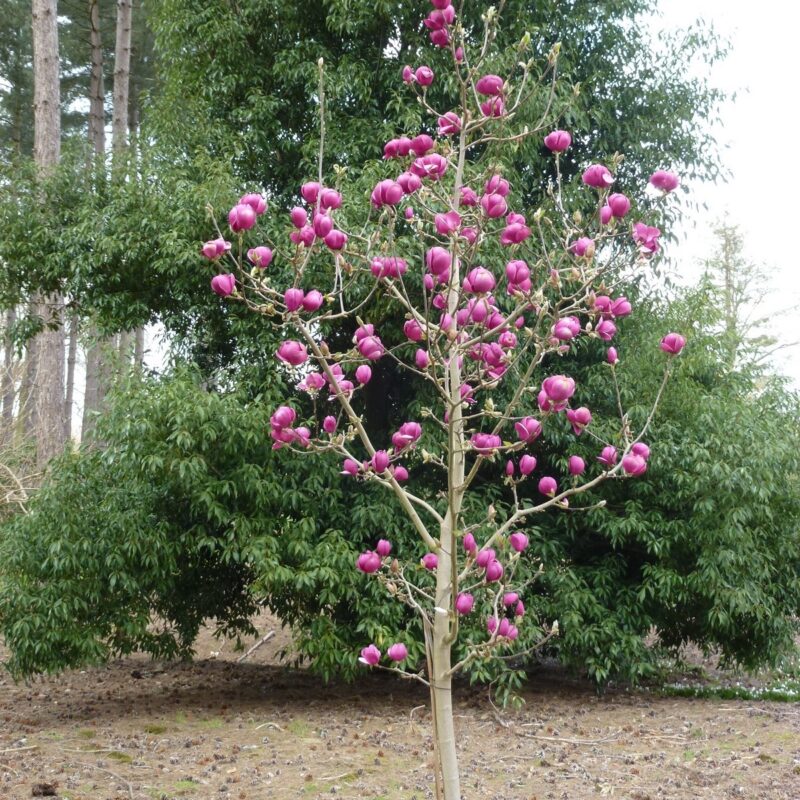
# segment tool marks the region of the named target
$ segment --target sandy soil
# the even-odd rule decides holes
[[[84,800],[171,800],[175,798],[381,800],[420,800],[431,797],[430,720],[424,687],[383,674],[367,674],[358,685],[325,685],[311,674],[283,666],[277,654],[291,642],[283,631],[242,663],[207,635],[200,638],[196,663],[160,665],[138,656],[98,668],[16,685],[0,671],[0,800],[46,796]],[[456,709],[464,800],[583,800],[587,798],[669,799],[754,798],[793,800],[800,798],[800,704],[666,698],[617,690],[598,698],[590,686],[570,680],[557,670],[543,670],[532,678],[523,710],[497,716],[482,690],[459,687]],[[274,627],[272,620],[262,619],[263,629]]]

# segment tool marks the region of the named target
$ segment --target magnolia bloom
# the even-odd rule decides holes
[[[407,647],[402,643],[395,643],[388,648],[387,655],[391,661],[400,662],[406,659],[408,655]]]
[[[516,552],[523,552],[528,547],[529,541],[527,536],[521,531],[517,531],[509,536],[509,543]]]
[[[505,113],[505,104],[503,98],[499,96],[492,97],[480,104],[481,113],[486,117],[502,117]]]
[[[491,272],[482,267],[476,267],[470,271],[464,281],[463,287],[466,292],[478,294],[484,294],[490,292],[495,288],[496,282],[494,277]]]
[[[580,435],[585,427],[591,423],[592,417],[590,410],[584,406],[577,409],[567,409],[566,414],[568,420],[572,427],[573,431],[576,435]]]
[[[427,351],[420,348],[418,348],[415,353],[415,364],[417,368],[421,370],[425,370],[430,364],[430,359],[429,355]]]
[[[273,252],[269,247],[263,246],[258,246],[247,251],[247,257],[253,264],[263,269],[269,266],[273,258]]]
[[[334,229],[328,235],[324,237],[324,242],[329,249],[338,251],[344,247],[348,239],[347,235],[341,231]]]
[[[622,462],[622,468],[627,474],[633,477],[638,477],[646,471],[647,467],[647,462],[645,458],[632,452],[630,452],[623,457]]]
[[[305,247],[309,247],[313,244],[315,237],[314,229],[308,225],[304,225],[301,229],[292,231],[290,234],[290,240],[297,245],[303,244]]]
[[[416,82],[425,87],[431,85],[434,79],[434,75],[433,70],[429,67],[424,65],[416,68],[414,75]]]
[[[570,252],[577,256],[589,258],[593,257],[595,250],[595,241],[588,237],[581,237],[570,245]]]
[[[438,118],[438,135],[443,136],[453,135],[460,132],[462,123],[460,116],[454,112],[448,112]]]
[[[527,477],[535,470],[537,462],[535,457],[527,454],[522,456],[519,463],[519,467],[521,474]]]
[[[323,239],[330,233],[333,228],[333,220],[327,213],[315,213],[313,217],[312,224],[313,229],[316,236]]]
[[[323,429],[326,433],[331,434],[335,433],[338,424],[336,418],[333,416],[329,415],[324,418],[323,423]]]
[[[303,363],[308,359],[308,354],[305,346],[298,341],[288,340],[282,343],[276,352],[277,357],[282,361],[292,366],[298,366]]]
[[[500,76],[492,74],[487,74],[480,78],[475,84],[475,88],[478,93],[487,96],[495,96],[501,94],[504,82]]]
[[[421,134],[411,139],[410,149],[415,155],[420,157],[426,155],[434,146],[434,140],[427,134]]]
[[[629,315],[632,311],[632,306],[625,296],[620,296],[611,303],[610,310],[611,315],[615,317],[621,317]]]
[[[618,353],[615,347],[609,347],[607,353],[607,360],[609,364],[614,365],[618,362]]]
[[[617,463],[618,455],[616,448],[611,445],[604,447],[597,459],[599,462],[607,468],[611,468]]]
[[[309,205],[315,205],[319,196],[320,191],[322,187],[320,183],[312,181],[302,184],[300,191],[303,198]]]
[[[294,312],[301,308],[305,296],[303,290],[296,288],[289,288],[284,294],[284,303],[288,312]]]
[[[428,552],[430,553],[425,554],[421,560],[421,563],[424,568],[430,571],[435,570],[438,566],[438,557],[436,554]]]
[[[650,449],[648,445],[643,442],[637,442],[631,447],[631,452],[647,460],[649,459],[650,455]]]
[[[378,183],[372,191],[371,198],[372,205],[376,208],[381,208],[385,205],[395,206],[402,200],[405,193],[401,185],[395,181],[387,179]]]
[[[679,184],[679,179],[677,175],[671,172],[663,170],[658,170],[652,174],[649,180],[650,184],[664,192],[670,192],[677,188]]]
[[[424,335],[422,327],[416,319],[406,320],[403,326],[403,331],[407,338],[412,341],[417,342],[421,341],[423,339]]]
[[[483,549],[479,551],[476,557],[476,562],[477,566],[484,568],[496,557],[496,553],[494,549],[489,548],[487,549]]]
[[[398,482],[403,482],[408,480],[409,474],[406,468],[400,464],[390,466],[389,471]]]
[[[368,360],[375,361],[379,359],[384,355],[385,349],[379,337],[375,336],[366,336],[358,341],[357,348],[361,355]]]
[[[485,578],[487,582],[496,582],[504,575],[504,569],[500,561],[493,558],[486,566]]]
[[[582,475],[586,467],[584,459],[577,455],[573,455],[569,457],[568,470],[572,477]]]
[[[466,533],[463,538],[463,545],[466,552],[473,553],[477,550],[477,545],[473,533]]]
[[[218,258],[231,249],[231,243],[220,237],[214,240],[207,241],[203,246],[201,250],[202,254],[207,258],[211,260]]]
[[[514,427],[519,440],[526,443],[531,443],[541,434],[542,426],[539,421],[532,417],[527,417],[515,423]]]
[[[419,175],[407,171],[398,176],[397,182],[402,188],[405,194],[408,195],[412,194],[420,189],[422,185],[422,181]]]
[[[525,613],[524,603],[520,600],[516,605],[515,610],[515,616],[519,617],[523,617]]]
[[[240,232],[251,229],[255,224],[257,216],[251,205],[243,203],[239,203],[231,209],[228,215],[228,221],[232,231],[236,232]]]
[[[480,202],[482,208],[485,214],[490,218],[498,218],[504,216],[507,212],[507,204],[504,196],[498,193],[489,193],[482,196]]]
[[[296,414],[295,410],[287,406],[280,406],[272,415],[270,418],[270,423],[272,427],[282,428],[291,427],[296,418]]]
[[[319,194],[319,199],[321,208],[326,209],[337,209],[341,207],[342,203],[342,196],[338,191],[328,188],[322,188]]]
[[[521,260],[514,260],[507,263],[505,271],[508,283],[507,294],[513,294],[516,292],[529,292],[532,287],[530,276],[530,271],[526,263]]]
[[[420,438],[422,434],[422,430],[421,426],[418,422],[413,421],[402,424],[398,430],[392,436],[392,444],[398,452],[409,446],[414,445]]]
[[[539,492],[543,494],[551,497],[555,495],[557,491],[557,482],[552,476],[545,476],[540,479],[538,486]]]
[[[261,194],[254,193],[249,193],[241,197],[238,204],[245,204],[250,206],[257,215],[263,214],[266,211],[267,205],[266,201]]]
[[[630,211],[631,203],[629,199],[623,194],[619,193],[615,193],[610,195],[607,200],[607,205],[610,209],[614,218],[622,218]]]
[[[516,592],[506,592],[503,596],[503,603],[506,607],[514,604],[518,601],[519,597]]]
[[[439,246],[435,246],[427,251],[426,256],[426,265],[428,269],[432,274],[437,276],[449,271],[451,266],[451,256],[449,251]]]
[[[357,569],[367,574],[371,574],[376,572],[380,569],[381,563],[381,558],[378,553],[371,551],[366,551],[358,556],[356,563]]]
[[[324,302],[324,296],[317,290],[312,290],[305,294],[302,303],[303,309],[308,312],[312,312],[318,310]]]
[[[531,236],[531,230],[525,223],[524,217],[522,217],[522,222],[514,222],[506,225],[500,236],[501,245],[508,246],[521,243]]]
[[[553,404],[559,404],[564,403],[572,397],[575,391],[575,380],[563,375],[555,375],[545,379],[542,384],[542,390]]]
[[[458,614],[463,615],[469,614],[473,610],[474,604],[474,597],[469,593],[459,593],[456,598],[455,607]]]
[[[234,291],[236,282],[235,276],[232,274],[221,274],[213,277],[210,284],[213,292],[220,296],[225,297],[229,295]]]
[[[360,465],[354,459],[346,458],[343,463],[343,467],[340,474],[355,477],[357,476],[360,469]]]
[[[571,136],[567,131],[561,130],[555,130],[544,137],[544,144],[551,152],[560,153],[569,148],[572,142]]]
[[[501,436],[485,433],[474,433],[470,440],[473,448],[482,455],[490,455],[500,448],[502,444]]]
[[[665,352],[672,355],[678,355],[686,345],[686,338],[677,333],[669,333],[663,337],[660,343],[660,349]]]
[[[476,193],[470,186],[462,186],[460,190],[460,206],[476,206],[479,201]]]
[[[365,385],[370,381],[372,376],[372,372],[371,368],[367,365],[360,365],[356,370],[355,375],[357,380],[361,385]]]
[[[561,341],[568,341],[576,337],[581,331],[580,321],[575,316],[568,316],[558,320],[551,330],[552,335],[557,339]]]
[[[372,456],[371,463],[372,466],[375,471],[380,474],[384,472],[388,468],[390,461],[387,451],[383,450],[379,450]]]
[[[639,244],[640,250],[643,254],[651,254],[656,253],[659,249],[659,244],[658,240],[661,232],[658,228],[649,226],[641,222],[636,222],[633,227],[633,237],[636,243]]]
[[[290,218],[293,226],[299,229],[304,227],[308,221],[308,215],[306,210],[301,207],[297,206],[290,211]]]
[[[602,225],[607,225],[613,217],[612,209],[607,205],[605,205],[600,208],[599,215],[600,221]]]
[[[410,167],[410,171],[421,178],[429,178],[435,181],[440,179],[447,169],[448,163],[446,159],[437,153],[431,153],[415,160]]]
[[[594,331],[598,337],[604,341],[609,341],[613,338],[617,331],[616,326],[610,319],[601,319],[597,324]]]
[[[461,216],[455,211],[451,211],[444,213],[437,213],[434,219],[437,232],[441,235],[446,236],[458,229],[461,223]]]
[[[358,660],[362,663],[369,666],[374,666],[379,663],[381,656],[381,652],[374,644],[370,644],[369,646],[362,649],[361,654]]]
[[[597,164],[591,166],[584,172],[582,177],[583,183],[589,186],[600,189],[604,189],[608,187],[613,183],[614,179],[608,168],[603,165]]]

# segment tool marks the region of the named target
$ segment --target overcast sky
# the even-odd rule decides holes
[[[774,314],[773,333],[785,341],[800,340],[800,233],[800,164],[792,154],[797,140],[800,120],[797,83],[800,78],[800,48],[797,34],[800,9],[785,0],[760,0],[754,3],[741,0],[661,0],[662,16],[654,22],[657,28],[685,27],[699,17],[712,22],[717,30],[731,40],[732,49],[725,62],[715,67],[710,77],[713,84],[738,95],[722,109],[723,125],[715,132],[724,148],[723,159],[733,176],[725,186],[690,185],[691,192],[707,203],[709,210],[684,223],[681,243],[673,248],[679,271],[688,282],[700,274],[698,261],[715,250],[709,228],[727,212],[732,222],[739,225],[744,235],[747,258],[767,266],[772,294],[765,307]],[[796,388],[800,389],[800,346],[779,352],[774,359],[776,369],[792,377]]]

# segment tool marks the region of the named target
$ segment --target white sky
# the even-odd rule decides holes
[[[726,185],[690,185],[691,192],[709,207],[682,225],[680,244],[670,248],[679,273],[687,281],[694,281],[700,274],[699,260],[711,254],[715,245],[708,229],[727,212],[731,221],[741,227],[748,259],[767,267],[772,293],[764,308],[775,316],[771,332],[784,342],[800,340],[800,179],[800,169],[793,153],[800,128],[800,93],[796,87],[800,76],[800,49],[797,38],[800,8],[785,0],[661,0],[662,16],[655,24],[657,28],[684,27],[699,18],[711,21],[717,30],[731,41],[731,53],[711,74],[711,83],[737,95],[736,101],[728,102],[722,110],[723,123],[715,134],[724,148],[723,159],[733,176]],[[791,377],[800,390],[800,346],[778,352],[773,361],[776,370]]]

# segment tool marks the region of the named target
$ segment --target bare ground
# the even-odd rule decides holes
[[[241,664],[207,635],[200,638],[196,663],[159,665],[138,656],[97,668],[16,685],[0,671],[0,800],[46,796],[84,800],[172,800],[176,798],[347,800],[420,800],[431,797],[430,724],[424,687],[388,676],[367,674],[357,685],[326,685],[307,672],[283,667],[277,654],[290,640],[281,632]],[[616,690],[598,698],[590,686],[569,680],[560,671],[544,670],[532,679],[523,711],[496,715],[482,689],[458,688],[456,718],[465,800],[576,800],[607,797],[635,800],[737,798],[800,799],[800,704],[675,698]]]

